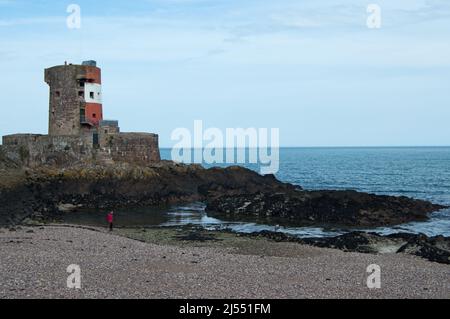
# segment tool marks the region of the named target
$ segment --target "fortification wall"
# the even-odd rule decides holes
[[[101,69],[96,66],[96,61],[86,61],[81,65],[68,64],[52,67],[45,70],[45,82],[50,86],[49,109],[49,135],[29,134],[19,134],[3,136],[3,145],[0,145],[1,156],[23,166],[32,167],[47,165],[69,166],[79,162],[99,162],[106,163],[123,162],[145,164],[160,161],[158,135],[147,133],[120,133],[118,121],[103,121],[102,99],[101,92]]]
[[[21,165],[29,167],[35,167],[43,165],[49,165],[66,166],[81,162],[98,162],[102,163],[119,162],[124,162],[140,164],[144,164],[160,161],[160,157],[158,141],[158,135],[143,133],[121,133],[117,134],[100,134],[100,143],[99,147],[94,147],[92,135],[74,136],[55,136],[28,134],[22,134],[3,136],[3,144],[1,148],[5,157]]]
[[[75,162],[92,157],[92,143],[87,143],[86,140],[88,137],[83,138],[72,136],[61,136],[33,135],[16,135],[4,136],[2,149],[6,156],[12,160],[20,163],[25,166],[34,167],[46,164],[51,165],[69,165]]]
[[[108,134],[100,133],[100,144],[103,151],[110,156],[113,161],[121,162],[140,163],[159,162],[160,158],[158,135],[147,133],[128,133]]]

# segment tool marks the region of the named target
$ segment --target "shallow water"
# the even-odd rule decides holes
[[[121,227],[147,227],[160,226],[165,227],[189,225],[198,225],[210,230],[230,229],[235,232],[248,233],[266,230],[283,232],[300,237],[330,237],[340,235],[350,231],[359,230],[384,234],[388,234],[401,232],[422,233],[430,236],[441,235],[450,236],[450,219],[447,214],[443,213],[436,214],[431,221],[427,222],[405,224],[393,227],[371,229],[341,228],[301,227],[289,227],[271,224],[261,220],[255,220],[254,222],[242,221],[229,222],[208,216],[204,209],[206,207],[201,203],[193,203],[182,206],[169,207],[165,209],[152,207],[129,210],[119,210],[115,211],[115,223]],[[63,222],[68,223],[95,226],[106,226],[106,216],[104,212],[92,211],[87,210],[78,212],[67,213]],[[447,218],[447,224],[443,223],[441,218]]]
[[[277,176],[280,180],[299,185],[307,189],[348,189],[379,194],[412,197],[450,206],[450,147],[437,147],[435,148],[285,148],[280,150],[280,169]],[[188,205],[166,208],[144,208],[116,212],[116,222],[122,226],[171,226],[193,224],[215,229],[228,228],[238,232],[251,232],[265,230],[276,230],[303,237],[335,236],[350,231],[350,229],[325,229],[317,227],[279,227],[261,220],[234,222],[226,222],[209,216],[205,213],[203,204],[195,203]],[[367,230],[387,234],[400,232],[423,233],[430,236],[441,235],[450,236],[450,209],[431,214],[430,221]],[[89,212],[71,213],[66,216],[65,222],[87,224],[104,225],[105,212]],[[160,152],[164,159],[170,159],[170,150],[164,149]],[[258,165],[243,165],[251,169],[259,171]],[[207,167],[213,166],[203,163]]]

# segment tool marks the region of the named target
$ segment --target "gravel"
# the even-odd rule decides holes
[[[285,243],[278,243],[296,252],[289,257],[281,257],[240,254],[223,247],[204,248],[154,245],[133,240],[100,230],[94,230],[78,227],[48,226],[28,228],[24,227],[13,231],[0,229],[0,298],[440,298],[450,298],[450,266],[429,262],[413,256],[398,254],[370,255]],[[67,289],[67,267],[73,264],[80,265],[82,289]],[[366,284],[368,274],[366,270],[371,263],[381,266],[381,289],[369,289]]]

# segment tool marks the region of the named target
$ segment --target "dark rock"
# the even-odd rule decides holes
[[[324,248],[328,248],[337,249],[349,252],[370,253],[374,254],[381,253],[404,253],[418,256],[431,261],[446,264],[450,264],[450,237],[436,236],[438,237],[428,237],[422,234],[413,234],[403,233],[384,236],[375,233],[355,232],[351,232],[340,236],[324,238],[299,238],[294,236],[276,232],[263,231],[244,235],[252,237],[264,237],[279,242],[294,242]]]
[[[373,247],[375,240],[381,239],[375,234],[370,234],[362,232],[352,232],[340,236],[327,238],[321,238],[303,239],[303,243],[304,243],[320,247],[332,248],[351,252],[370,253],[375,253],[379,252]]]
[[[4,150],[0,147],[0,170],[11,169],[18,169],[21,165],[22,164],[18,161],[15,161],[10,158],[5,154]]]
[[[301,191],[289,189],[282,191],[261,192],[241,194],[231,194],[227,193],[219,197],[209,198],[206,209],[208,213],[225,218],[232,218],[250,216],[262,218],[276,218],[299,225],[325,224],[372,227],[399,224],[414,221],[421,221],[426,220],[429,213],[445,208],[439,205],[435,205],[429,202],[405,197],[382,196],[352,191]]]
[[[66,168],[43,167],[25,171],[7,171],[0,181],[0,224],[15,225],[28,218],[43,222],[60,220],[63,215],[61,203],[77,207],[97,209],[112,209],[171,204],[183,202],[206,201],[209,214],[218,214],[227,218],[263,217],[277,218],[284,223],[304,225],[321,225],[326,224],[360,226],[367,227],[396,224],[427,219],[427,214],[444,207],[424,201],[411,199],[404,197],[380,196],[350,191],[304,191],[300,187],[279,181],[272,175],[263,176],[253,171],[237,166],[226,168],[217,168],[205,169],[198,165],[184,165],[167,161],[143,167],[126,164],[108,166],[78,166]]]
[[[184,165],[165,161],[145,167],[124,164],[111,166],[84,166],[65,168],[43,167],[32,170],[22,171],[8,171],[8,178],[0,181],[0,224],[14,225],[27,218],[45,222],[61,219],[63,213],[60,209],[63,203],[76,207],[100,209],[111,209],[170,204],[182,202],[202,201],[208,198],[214,198],[224,193],[233,194],[261,191],[296,189],[295,186],[278,181],[272,176],[262,176],[255,172],[241,167],[217,168],[205,169],[198,165]]]
[[[422,257],[431,261],[437,262],[439,263],[450,264],[450,238],[441,236],[435,237],[430,238],[424,235],[418,235],[410,238],[406,244],[400,248],[398,252],[411,254]]]
[[[240,236],[247,237],[261,237],[266,238],[272,240],[276,242],[300,242],[301,244],[302,240],[300,238],[280,232],[276,232],[264,230],[263,231],[250,233],[248,234],[239,234]]]
[[[201,232],[197,231],[193,231],[186,234],[183,234],[175,236],[176,240],[187,241],[205,242],[208,241],[218,241],[218,240],[215,235]],[[194,254],[193,256],[199,256]]]

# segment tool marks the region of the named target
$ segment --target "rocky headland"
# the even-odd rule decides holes
[[[216,168],[206,169],[199,165],[186,165],[165,161],[143,167],[129,164],[105,165],[88,164],[65,167],[45,166],[33,169],[24,168],[12,162],[0,159],[0,224],[12,226],[29,220],[43,222],[56,221],[67,211],[83,208],[110,209],[173,204],[184,202],[201,201],[206,203],[208,214],[225,219],[268,218],[289,225],[308,226],[313,225],[322,226],[326,225],[367,228],[427,220],[429,213],[446,208],[429,202],[405,197],[383,196],[352,191],[307,191],[298,186],[281,182],[271,175],[263,176],[242,167]],[[352,233],[333,238],[300,239],[279,233],[256,234],[283,241],[297,241],[304,244],[362,252],[379,252],[375,247],[393,252],[408,252],[437,262],[449,263],[449,238],[429,238],[423,235],[400,235],[382,236],[374,234]]]
[[[238,217],[250,216],[263,218],[268,217],[298,225],[334,225],[362,227],[373,227],[400,224],[412,221],[427,221],[429,213],[445,208],[444,206],[436,205],[426,201],[413,199],[405,197],[383,196],[353,191],[309,191],[288,189],[280,192],[275,191],[239,194],[224,194],[220,196],[208,198],[207,211],[213,215],[218,215],[232,219]]]
[[[307,191],[298,186],[280,182],[273,175],[262,176],[253,171],[241,167],[217,168],[206,169],[199,165],[185,165],[165,161],[144,167],[127,164],[109,165],[80,165],[67,168],[55,167],[43,167],[36,169],[3,168],[0,186],[0,223],[17,223],[26,218],[53,219],[66,210],[80,208],[98,208],[103,209],[170,204],[181,202],[203,201],[207,203],[207,211],[213,215],[219,215],[224,218],[266,217],[281,219],[287,223],[299,225],[324,224],[372,227],[426,220],[431,212],[443,209],[443,206],[405,197],[382,196],[352,191]]]
[[[5,224],[19,223],[26,218],[32,218],[42,220],[52,220],[65,211],[78,208],[99,208],[104,209],[172,204],[182,202],[202,201],[216,194],[231,194],[252,193],[260,191],[285,191],[295,189],[295,186],[280,182],[271,176],[262,176],[252,171],[239,167],[232,167],[225,169],[216,168],[206,169],[198,165],[185,165],[165,161],[144,167],[127,164],[107,165],[77,165],[70,167],[58,167],[48,166],[35,169],[5,168],[0,170],[2,177],[0,184],[0,223]]]

